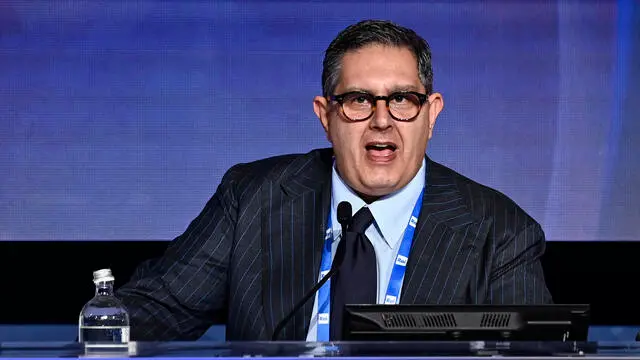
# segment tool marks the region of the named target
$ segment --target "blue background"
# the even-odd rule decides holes
[[[180,234],[212,195],[224,171],[234,164],[283,153],[300,152],[329,145],[312,110],[312,97],[319,94],[322,53],[335,35],[348,24],[366,18],[385,18],[413,28],[432,45],[436,90],[444,94],[445,106],[427,153],[436,160],[509,195],[542,224],[549,240],[640,240],[640,161],[634,158],[640,126],[634,119],[640,112],[628,99],[638,98],[638,63],[634,1],[538,2],[477,1],[445,2],[366,2],[146,1],[3,2],[0,11],[0,169],[0,240],[168,240]]]

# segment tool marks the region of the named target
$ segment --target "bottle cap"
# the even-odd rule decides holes
[[[96,283],[103,282],[114,281],[114,278],[112,274],[111,269],[102,269],[93,272],[93,282]]]

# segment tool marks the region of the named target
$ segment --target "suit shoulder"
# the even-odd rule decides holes
[[[310,162],[316,161],[327,156],[327,149],[316,149],[307,153],[289,154],[279,155],[244,163],[240,163],[233,166],[225,173],[221,182],[221,186],[224,185],[244,188],[257,188],[266,181],[274,181],[278,182],[292,175],[297,173],[302,169]]]
[[[531,226],[541,227],[538,222],[510,197],[495,189],[480,183],[445,166],[436,162],[432,162],[432,166],[433,170],[442,176],[450,176],[456,186],[471,214],[476,218],[482,218],[491,217],[496,225],[507,224],[511,224],[519,229]]]

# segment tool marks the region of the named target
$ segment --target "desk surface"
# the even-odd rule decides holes
[[[178,359],[198,359],[218,357],[231,358],[263,357],[276,358],[348,358],[369,359],[392,358],[415,359],[419,358],[446,359],[487,359],[487,357],[508,357],[512,359],[565,359],[570,358],[591,359],[619,358],[632,359],[640,359],[640,343],[603,343],[587,342],[583,343],[521,342],[351,342],[338,343],[278,342],[186,342],[148,343],[134,342],[118,347],[95,347],[88,344],[70,343],[22,342],[24,343],[0,343],[0,358],[33,359],[95,357],[116,359],[128,357]]]

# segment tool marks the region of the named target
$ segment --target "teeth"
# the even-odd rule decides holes
[[[379,150],[390,149],[394,150],[395,148],[395,146],[386,144],[371,144],[371,145],[366,146],[370,148]]]

